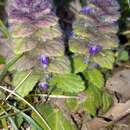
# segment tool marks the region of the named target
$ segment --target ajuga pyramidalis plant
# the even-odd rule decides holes
[[[114,61],[114,56],[112,50],[113,50],[118,47],[118,38],[116,34],[117,34],[118,30],[118,21],[120,17],[119,6],[118,2],[115,0],[91,0],[87,1],[87,0],[83,2],[86,3],[76,14],[76,20],[73,25],[73,36],[71,36],[69,43],[70,51],[77,55],[84,55],[85,59],[85,62],[88,61],[87,63],[92,63],[92,62],[96,63],[102,67],[104,68],[111,69],[113,65]]]
[[[42,87],[47,87],[47,84],[43,85],[51,74],[62,74],[69,73],[70,71],[70,64],[69,60],[64,54],[64,42],[63,40],[61,31],[58,24],[58,19],[52,10],[53,6],[53,4],[51,0],[8,0],[6,8],[8,16],[9,28],[11,36],[11,41],[10,46],[13,51],[15,55],[19,55],[23,54],[22,59],[21,57],[12,68],[18,71],[21,71],[32,70],[42,74],[41,75],[43,82],[43,83],[39,85]]]

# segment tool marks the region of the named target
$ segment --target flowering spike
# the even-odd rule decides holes
[[[6,9],[7,9],[8,16],[8,20],[10,25],[10,31],[12,36],[12,40],[11,45],[13,51],[17,54],[19,54],[24,53],[26,62],[31,60],[34,64],[35,67],[38,68],[40,67],[45,70],[48,67],[49,61],[50,63],[54,56],[55,57],[60,56],[64,56],[64,44],[62,38],[62,34],[58,24],[58,19],[54,13],[52,11],[52,4],[53,6],[52,0],[10,0],[7,5]],[[43,67],[39,66],[39,64],[36,64],[38,60],[40,60],[39,61]],[[20,61],[23,62],[25,61]]]
[[[73,24],[73,31],[75,35],[75,37],[70,37],[69,42],[69,47],[70,51],[76,55],[84,55],[84,57],[88,57],[90,58],[86,61],[89,65],[94,60],[99,57],[102,57],[105,52],[104,50],[112,52],[113,49],[118,47],[118,45],[119,41],[117,36],[118,28],[118,21],[120,17],[119,7],[120,7],[117,0],[86,0],[83,2],[88,4],[86,5],[85,5],[81,8],[80,12],[79,10],[75,8],[75,10],[79,11],[79,13],[74,13],[79,16],[77,16],[75,21]],[[100,52],[103,52],[98,55],[96,55]],[[89,56],[93,56],[94,57],[89,57]]]

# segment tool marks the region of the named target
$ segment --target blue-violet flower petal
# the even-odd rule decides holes
[[[49,63],[49,58],[42,54],[42,55],[39,56],[38,59],[41,64],[44,65],[45,69],[48,65]]]
[[[48,83],[44,82],[40,82],[38,85],[40,89],[48,89]]]
[[[88,51],[89,49],[89,54],[93,56],[100,52],[102,50],[102,46],[93,44],[94,43],[90,43],[87,45]]]

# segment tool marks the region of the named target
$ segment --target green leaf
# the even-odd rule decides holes
[[[94,68],[95,69],[91,69],[84,72],[84,75],[85,77],[90,83],[99,88],[102,88],[104,85],[104,78],[102,74],[99,70]]]
[[[12,66],[13,65],[21,58],[23,54],[19,55],[17,55],[8,62],[5,67],[1,73],[0,77],[0,81],[2,81],[6,75],[8,71]]]
[[[11,31],[11,34],[13,39],[16,38],[25,38],[30,36],[36,31],[35,27],[31,24],[29,23],[25,23],[27,24],[19,24],[15,25],[15,24],[12,25],[13,31]]]
[[[89,84],[89,86],[87,90],[87,94],[88,96],[85,102],[82,103],[83,108],[89,113],[94,116],[96,115],[97,109],[99,109],[102,103],[102,99],[101,101],[102,97],[102,91],[93,85],[91,84]]]
[[[29,39],[25,38],[27,39],[20,38],[16,38],[14,39],[13,40],[11,44],[12,47],[15,54],[21,54],[25,52],[29,51],[35,48],[36,46],[35,40],[34,42],[32,39]]]
[[[14,119],[10,116],[9,115],[5,110],[5,113],[8,117],[9,122],[10,122],[12,127],[13,127],[14,130],[18,130],[18,128],[14,121]]]
[[[95,105],[95,98],[91,96],[89,96],[86,101],[86,102],[83,103],[83,107],[85,110],[86,111],[90,114],[94,116],[96,115],[97,109]]]
[[[48,40],[47,42],[43,42],[43,41],[40,43],[38,43],[36,50],[40,53],[45,55],[49,57],[54,57],[63,56],[64,54],[64,49],[65,51],[64,46],[63,40],[59,38],[56,38],[52,40]]]
[[[111,95],[106,92],[104,92],[102,98],[103,102],[103,106],[102,107],[104,113],[108,111],[108,110],[112,104],[113,100]]]
[[[100,38],[96,41],[98,45],[99,45],[103,47],[104,51],[105,49],[113,49],[113,48],[117,48],[118,47],[118,43],[119,41],[118,41],[118,37],[114,35],[111,35],[111,36],[104,36],[104,35],[101,35]],[[106,31],[104,26],[102,28],[99,28],[102,29],[101,31],[105,32]],[[108,29],[107,31],[109,30],[110,31],[112,28],[110,28],[110,27],[108,28],[107,26],[106,29]],[[117,33],[118,29],[116,30]],[[117,26],[115,28],[117,27],[118,28]],[[113,26],[112,26],[113,27]],[[110,29],[110,30],[109,30]]]
[[[56,27],[58,26],[52,26],[54,27],[43,28],[45,29],[42,28],[38,30],[35,34],[35,38],[41,40],[39,41],[43,41],[44,39],[44,41],[49,40],[51,40],[57,37],[60,37],[62,33],[61,32],[59,28]]]
[[[73,64],[74,68],[74,72],[76,73],[83,72],[86,68],[86,67],[89,65],[85,64],[84,60],[84,56],[78,55],[80,56],[74,56],[73,58],[73,62],[74,66]]]
[[[9,38],[9,31],[8,30],[1,20],[0,21],[0,31],[5,35],[3,36],[7,38],[8,36]]]
[[[17,70],[18,71],[25,71],[30,69],[34,67],[34,65],[35,67],[37,62],[35,61],[37,61],[36,57],[27,55],[24,54],[20,59],[9,68],[9,71]]]
[[[56,73],[60,74],[64,74],[72,72],[71,71],[71,67],[69,59],[66,57],[57,57],[53,59],[52,59],[49,64],[48,68],[48,72]]]
[[[71,121],[69,117],[67,119],[63,114],[58,108],[54,108],[48,104],[42,104],[38,106],[37,107],[37,108],[44,118],[45,118],[49,125],[52,130],[76,130],[75,126],[74,125]],[[37,124],[38,122],[40,126],[45,130],[46,130],[43,124],[37,115],[33,112],[32,115],[33,119],[36,120]]]
[[[43,130],[38,123],[29,116],[23,112],[18,109],[14,107],[12,108],[21,115],[31,126],[33,128],[36,130]]]
[[[57,75],[54,77],[53,78],[50,82],[50,85],[53,86],[55,85],[59,88],[66,92],[77,93],[84,90],[85,89],[84,82],[81,77],[75,74],[66,74],[62,75]]]
[[[76,35],[77,36],[83,39],[94,39],[96,35],[97,37],[98,35],[98,38],[95,43],[97,43],[103,47],[105,49],[109,49],[113,48],[118,47],[118,40],[117,36],[113,35],[111,36],[107,36],[99,34],[97,34],[99,33],[94,31],[97,30],[97,27],[89,21],[90,17],[88,16],[80,15],[74,23],[73,26],[74,31]],[[109,34],[117,33],[118,31],[118,26],[112,25],[110,26],[100,26],[98,29],[99,32],[103,32],[105,34],[111,33]],[[84,43],[88,43],[86,42],[84,41]],[[78,39],[77,37],[76,41]]]
[[[0,64],[5,64],[5,58],[4,57],[0,55]]]
[[[88,36],[88,30],[85,26],[85,25],[87,21],[86,19],[80,17],[80,18],[75,21],[73,25],[74,30],[76,35],[85,39],[86,39],[90,38]]]
[[[86,44],[88,42],[81,39],[75,39],[73,38],[69,40],[69,48],[71,52],[79,54],[84,54],[84,55],[88,54],[88,49],[87,51]]]
[[[23,116],[21,114],[17,114],[15,117],[15,122],[17,127],[20,128],[24,120],[23,121]]]
[[[1,119],[2,127],[5,129],[3,130],[8,130],[8,124],[6,119],[4,118],[5,119]]]
[[[121,61],[128,61],[129,60],[129,56],[128,51],[124,50],[123,49],[120,53],[119,51],[118,60]]]
[[[102,54],[100,54],[98,55],[93,57],[92,59],[95,63],[99,64],[102,68],[111,69],[113,68],[113,66],[115,59],[113,52],[107,51]]]
[[[23,97],[29,94],[30,90],[31,92],[32,90],[39,79],[40,78],[39,74],[35,73],[32,73],[28,71],[24,72],[23,70],[23,72],[19,72],[15,73],[13,80],[13,86],[15,86],[16,91],[19,95]]]
[[[23,122],[23,116],[21,114],[17,114],[19,115],[16,115],[15,120],[15,122],[18,128],[20,128]]]

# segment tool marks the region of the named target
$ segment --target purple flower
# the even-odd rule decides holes
[[[93,3],[96,3],[98,1],[96,0],[92,0]]]
[[[90,9],[92,8],[88,6],[84,6],[81,10],[81,11],[83,14],[87,14],[91,12],[92,9]]]
[[[40,82],[38,85],[40,89],[48,89],[48,83],[44,82]]]
[[[93,44],[94,43],[89,43],[87,46],[88,49],[91,56],[92,55],[93,56],[100,52],[102,50],[102,46]]]
[[[38,58],[39,62],[44,66],[45,69],[48,65],[49,63],[49,58],[42,54],[42,56],[41,54]]]
[[[70,38],[74,36],[74,32],[68,31],[67,32],[67,36]]]

